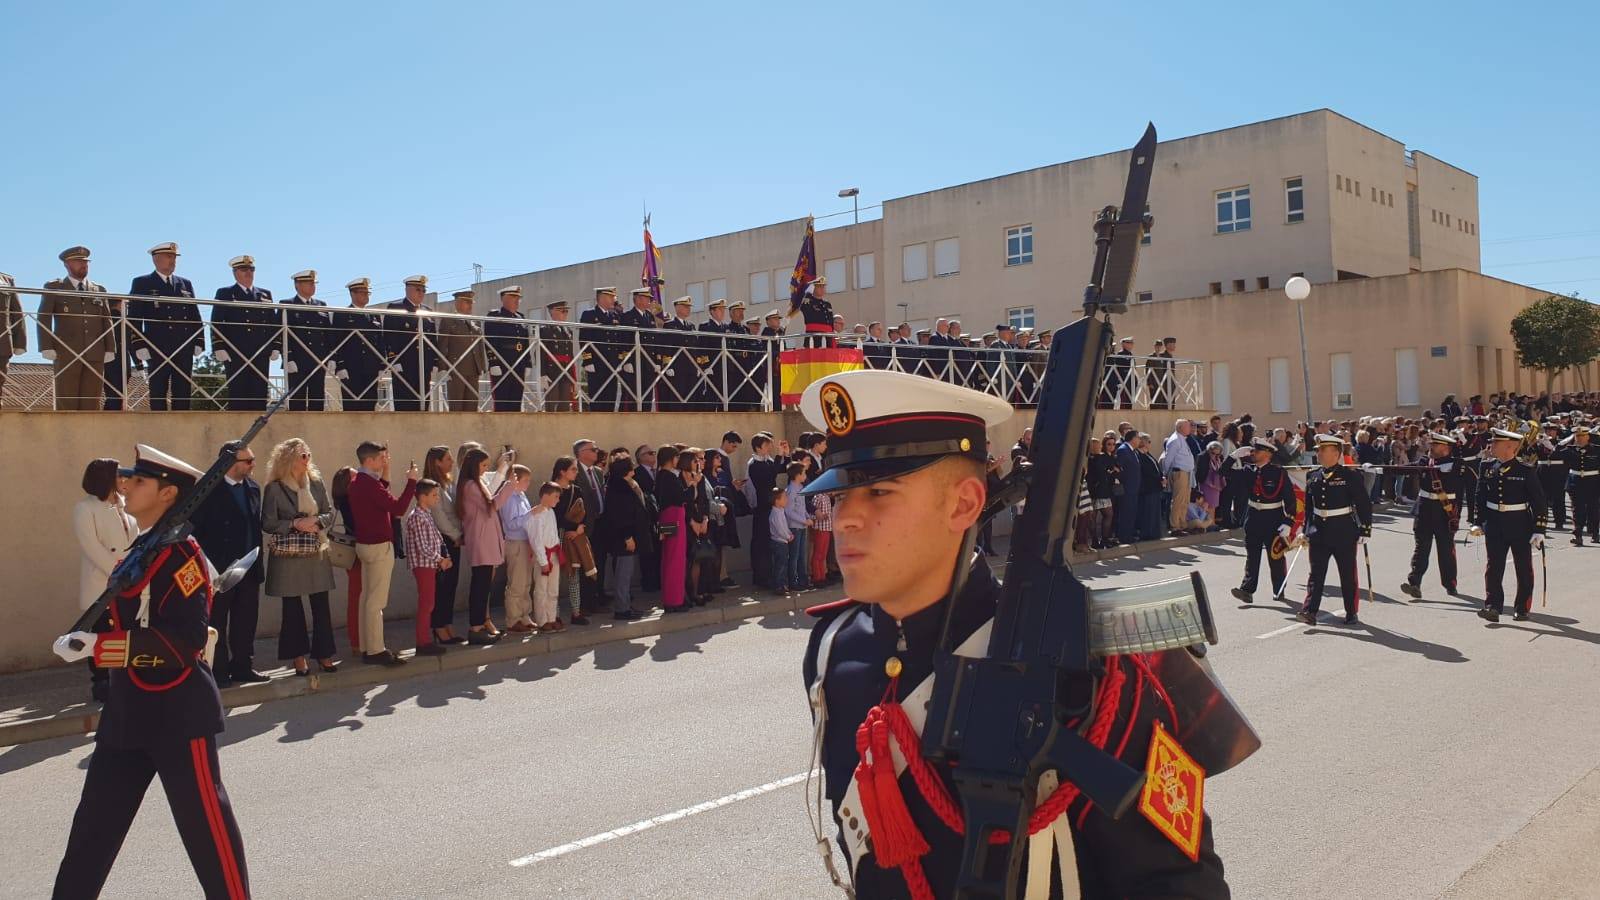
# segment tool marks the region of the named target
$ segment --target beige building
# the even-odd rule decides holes
[[[1304,113],[1160,143],[1149,201],[1156,225],[1141,258],[1135,294],[1145,302],[1281,288],[1287,277],[1301,273],[1315,284],[1446,268],[1479,269],[1477,180],[1471,175],[1325,108]],[[1075,318],[1092,259],[1092,219],[1102,206],[1120,201],[1127,170],[1126,146],[1106,154],[885,201],[880,220],[818,231],[818,255],[835,306],[851,323],[912,321],[920,326],[939,317],[960,317],[968,332],[983,332],[1000,320],[1046,328]],[[786,306],[789,277],[805,225],[798,219],[661,248],[668,296],[694,296],[698,312],[709,299],[743,300],[752,307],[751,318]],[[519,282],[532,310],[553,299],[587,301],[594,286],[615,285],[625,291],[639,283],[641,252],[485,282],[482,290]]]

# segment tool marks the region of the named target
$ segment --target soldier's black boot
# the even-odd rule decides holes
[[[1478,616],[1483,619],[1492,623],[1497,623],[1500,618],[1499,612],[1487,606],[1478,611]]]
[[[1308,625],[1317,625],[1317,617],[1315,613],[1303,609],[1296,614],[1296,619]]]
[[[1348,613],[1344,619],[1344,624],[1347,626],[1352,626],[1360,624],[1360,621],[1356,613]]]

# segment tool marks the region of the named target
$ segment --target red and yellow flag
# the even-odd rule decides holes
[[[813,382],[832,375],[864,368],[864,355],[859,348],[832,347],[828,348],[806,348],[780,351],[780,385],[781,403],[786,406],[797,405],[805,389]]]

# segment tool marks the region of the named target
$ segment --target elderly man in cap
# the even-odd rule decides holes
[[[198,307],[192,303],[163,302],[158,299],[130,302],[129,316],[137,334],[133,343],[135,357],[149,366],[150,409],[158,411],[171,410],[184,411],[191,407],[193,360],[204,352],[205,346],[202,318]],[[174,274],[179,249],[175,242],[165,242],[149,248],[155,271],[135,278],[129,290],[130,295],[191,300],[196,296],[189,279]]]
[[[629,410],[647,411],[653,407],[654,384],[656,379],[659,342],[650,336],[661,326],[659,312],[650,288],[641,287],[631,290],[631,308],[619,315],[619,324],[640,331],[630,347],[621,367],[625,393],[632,399],[623,406]]]
[[[334,351],[336,379],[342,390],[342,408],[346,411],[375,411],[377,403],[379,379],[386,366],[382,317],[367,311],[371,295],[370,277],[359,277],[346,283],[351,302],[350,308],[332,313],[332,338],[337,338],[338,344]]]
[[[626,336],[614,330],[622,325],[622,312],[616,307],[616,288],[607,286],[594,289],[595,306],[584,310],[579,317],[579,322],[592,327],[580,329],[581,367],[584,374],[584,389],[589,408],[599,411],[619,411],[623,380],[623,359],[630,346]]]
[[[500,307],[486,315],[496,321],[485,323],[485,338],[489,346],[489,372],[495,412],[521,412],[528,370],[532,362],[531,349],[532,341],[525,315],[520,312],[521,286],[511,285],[498,289]]]
[[[449,369],[448,394],[448,408],[453,411],[477,411],[479,400],[479,379],[488,369],[482,323],[472,317],[475,298],[474,290],[456,290],[452,295],[456,315],[447,315],[439,317],[440,366]]]
[[[733,411],[759,411],[761,362],[765,356],[759,342],[751,340],[752,332],[749,326],[759,324],[745,320],[747,306],[744,301],[736,301],[729,305],[729,320],[724,326],[725,340],[727,351],[725,368],[727,375],[730,398],[729,409]]]
[[[105,299],[95,295],[107,292],[103,286],[88,280],[90,250],[77,245],[58,255],[66,269],[67,277],[46,282],[45,291],[71,292],[66,294],[46,294],[41,301],[37,318],[39,346],[43,356],[54,364],[56,410],[91,410],[100,408],[103,367],[115,361],[117,344],[114,339],[115,322]]]
[[[406,315],[382,315],[385,355],[391,376],[391,389],[395,412],[420,411],[429,392],[433,372],[438,362],[437,347],[438,331],[430,310],[425,310],[423,306],[428,281],[426,275],[414,275],[404,279],[405,295],[403,299],[389,303],[384,308],[389,311]]]
[[[545,317],[551,324],[542,324],[536,327],[539,343],[539,381],[543,402],[542,409],[546,411],[576,411],[576,373],[574,367],[574,329],[569,325],[563,325],[570,319],[570,302],[558,299],[545,305]]]
[[[279,303],[292,308],[287,314],[289,350],[284,365],[286,388],[289,394],[288,408],[292,410],[319,411],[324,410],[326,395],[326,378],[325,363],[332,354],[331,348],[334,343],[333,319],[326,303],[316,297],[317,273],[313,268],[293,274],[294,294]]]
[[[14,277],[0,271],[0,406],[3,402],[7,366],[11,358],[26,351],[25,317],[16,293],[7,289],[15,286]]]
[[[694,358],[701,375],[701,381],[696,392],[696,409],[729,409],[738,374],[729,370],[727,348],[721,336],[730,333],[727,317],[727,301],[718,297],[708,305],[708,319],[697,327],[702,336],[695,340]],[[727,387],[727,396],[723,395],[725,383]]]
[[[701,376],[695,360],[696,350],[693,334],[696,329],[690,318],[693,298],[684,295],[673,302],[673,315],[663,323],[660,330],[682,332],[683,336],[662,338],[661,366],[666,379],[660,404],[661,411],[688,411],[696,408],[694,403]]]
[[[185,537],[165,545],[140,581],[115,598],[108,609],[112,630],[98,633],[75,632],[59,637],[52,649],[65,662],[88,660],[110,672],[108,696],[98,724],[85,782],[52,893],[55,898],[94,898],[100,894],[153,778],[159,777],[176,826],[206,898],[248,898],[249,884],[242,838],[221,779],[216,737],[224,728],[223,706],[206,654],[212,587],[211,568],[194,537]],[[148,531],[203,475],[184,460],[140,444],[134,466],[121,472],[126,478],[126,512]]]
[[[240,255],[229,260],[235,284],[217,289],[210,322],[213,357],[224,365],[228,410],[260,411],[266,408],[268,397],[268,374],[271,362],[280,356],[279,313],[274,307],[270,291],[254,286],[256,267],[252,256]]]

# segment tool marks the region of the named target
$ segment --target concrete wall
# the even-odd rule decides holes
[[[1422,241],[1422,268],[1426,270],[1456,267],[1477,271],[1481,266],[1481,246],[1477,231],[1479,215],[1477,178],[1471,174],[1420,151],[1414,151],[1412,155],[1420,203],[1419,216]]]

